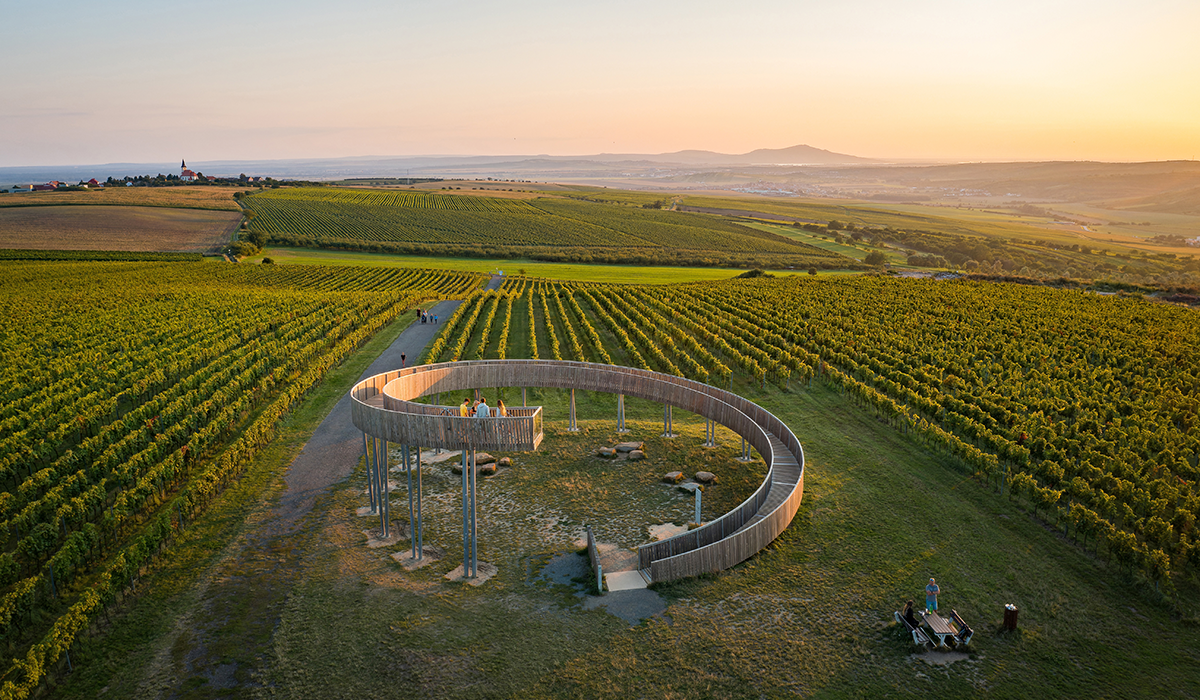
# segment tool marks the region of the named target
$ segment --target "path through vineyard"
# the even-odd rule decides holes
[[[349,395],[342,397],[316,430],[301,452],[289,467],[286,477],[287,490],[281,497],[277,510],[276,526],[283,528],[277,534],[293,529],[300,518],[307,514],[318,496],[353,471],[363,450],[362,435],[351,423]],[[414,362],[442,326],[430,323],[424,324],[416,323],[408,328],[373,362],[359,379],[401,367],[401,354],[406,355],[409,363]],[[448,318],[461,301],[442,301],[428,310],[441,320]],[[489,287],[498,286],[500,282],[493,280]]]
[[[176,619],[173,630],[144,672],[137,697],[157,698],[176,697],[185,691],[184,683],[198,676],[206,679],[206,691],[220,694],[257,687],[255,679],[282,609],[303,574],[310,543],[304,520],[322,494],[353,472],[362,454],[362,436],[351,423],[348,396],[343,396],[324,419],[285,473],[285,486],[273,507],[254,522],[250,523],[201,582],[197,597]],[[363,378],[399,367],[401,353],[412,363],[443,326],[417,323],[408,327],[362,374]],[[443,301],[429,308],[440,320],[447,319],[461,301]],[[501,281],[497,276],[487,287],[496,289]]]

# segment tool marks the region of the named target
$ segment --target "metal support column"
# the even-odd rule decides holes
[[[374,438],[369,438],[365,432],[363,434],[364,457],[367,479],[367,487],[370,509],[373,514],[375,511],[375,505],[374,490],[372,470],[372,460],[370,443]]]
[[[524,407],[528,405],[527,402],[526,387],[522,387],[522,406]]]
[[[618,422],[617,427],[617,433],[628,433],[625,417],[625,398],[624,394],[618,394],[617,415]]]
[[[416,456],[415,461],[417,476],[416,482],[417,486],[416,511],[417,522],[416,527],[416,541],[417,553],[415,558],[419,560],[423,558],[423,532],[422,489],[422,481],[420,452],[421,448],[418,444],[416,451]]]
[[[463,576],[466,577],[469,569],[470,559],[469,525],[468,512],[469,488],[468,483],[469,477],[468,458],[468,449],[464,448],[461,453],[462,481],[462,507],[463,541],[464,548],[463,557]]]
[[[741,436],[741,442],[742,450],[741,455],[737,460],[744,462],[750,461],[750,448],[744,436]]]
[[[664,404],[664,431],[661,437],[668,438],[673,438],[678,436],[673,433],[673,427],[672,406],[669,404]]]
[[[390,504],[388,462],[388,440],[379,440],[380,453],[377,470],[379,480],[378,485],[380,496],[381,535],[384,540],[390,536]]]
[[[473,457],[472,496],[472,505],[473,509],[472,518],[472,525],[473,529],[472,540],[472,577],[478,576],[478,496],[477,491],[479,466],[477,460],[477,452]]]
[[[409,446],[406,444],[402,446],[402,466],[407,475],[407,484],[409,507],[409,516],[410,539],[412,546],[412,558],[417,558],[416,539],[415,535],[416,511],[414,505],[414,499],[413,484]]]
[[[571,387],[570,394],[569,425],[568,430],[574,432],[579,430],[576,421],[576,402],[575,389]]]

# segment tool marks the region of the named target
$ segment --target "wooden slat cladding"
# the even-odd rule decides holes
[[[767,479],[748,499],[724,516],[686,533],[639,548],[639,568],[648,571],[652,581],[667,581],[730,568],[761,550],[786,528],[798,509],[803,495],[804,453],[800,442],[784,423],[763,408],[731,392],[682,378],[639,369],[589,363],[541,360],[483,360],[418,366],[377,375],[360,382],[351,390],[353,423],[366,433],[395,442],[453,449],[533,450],[542,442],[542,407],[508,409],[508,418],[475,419],[459,417],[457,406],[439,407],[414,403],[413,399],[432,394],[496,387],[542,387],[607,392],[642,398],[675,406],[713,420],[745,438],[762,455],[768,466]]]

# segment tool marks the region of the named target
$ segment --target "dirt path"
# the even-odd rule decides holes
[[[303,531],[303,522],[318,499],[355,470],[363,452],[362,434],[351,422],[349,396],[342,397],[313,433],[284,476],[284,488],[276,503],[242,533],[212,570],[199,582],[196,603],[183,610],[151,662],[142,671],[137,696],[145,698],[206,698],[242,696],[262,688],[258,678],[283,607],[303,574],[306,554],[311,550],[313,533]],[[443,326],[417,323],[408,327],[362,374],[362,378],[400,367],[402,353],[411,364]],[[428,310],[446,320],[461,301],[443,301]]]
[[[298,520],[310,511],[316,498],[331,486],[352,473],[363,450],[362,434],[351,422],[349,395],[342,397],[319,426],[289,468],[285,478],[287,489],[282,496],[276,509],[277,525],[290,531]],[[401,367],[401,354],[405,355],[410,365],[443,327],[440,321],[448,318],[461,301],[442,301],[428,310],[439,317],[439,323],[416,323],[407,328],[367,369],[359,379]]]

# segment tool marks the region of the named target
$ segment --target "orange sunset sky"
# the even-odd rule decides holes
[[[1200,3],[1195,0],[1092,0],[757,2],[355,2],[70,2],[6,4],[0,34],[0,166],[152,161],[329,157],[362,155],[655,153],[692,148],[734,153],[803,143],[843,153],[885,159],[994,160],[1082,159],[1127,161],[1200,158]]]

